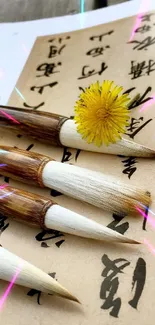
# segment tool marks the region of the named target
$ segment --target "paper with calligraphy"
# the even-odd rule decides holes
[[[14,135],[5,130],[1,134],[0,143],[18,147],[48,155],[64,163],[70,163],[116,176],[126,182],[144,186],[152,193],[153,203],[147,220],[142,216],[138,218],[127,216],[123,218],[118,215],[114,215],[67,197],[53,190],[39,188],[30,186],[1,177],[1,183],[7,182],[11,185],[53,198],[61,205],[91,218],[129,237],[140,240],[145,244],[137,246],[107,244],[71,236],[55,231],[46,232],[17,223],[0,216],[1,244],[6,248],[49,273],[63,284],[74,294],[78,297],[82,304],[81,306],[68,301],[25,288],[14,286],[7,299],[0,313],[0,323],[21,325],[30,324],[36,325],[57,324],[91,325],[98,324],[114,324],[118,322],[122,324],[152,324],[152,320],[155,315],[154,305],[155,295],[155,238],[154,234],[155,188],[154,182],[155,164],[154,160],[82,152],[79,150],[55,148],[40,143],[20,134]],[[154,123],[155,75],[155,13],[148,13],[139,18],[137,30],[132,32],[137,19],[133,17],[80,31],[57,35],[51,35],[37,39],[27,62],[9,101],[9,105],[20,107],[31,108],[70,116],[74,116],[74,104],[83,88],[98,80],[109,79],[124,87],[124,91],[128,91],[132,98],[138,91],[142,97],[130,107],[132,116],[130,125],[127,130],[127,138],[155,149]],[[0,294],[2,295],[8,284],[0,280]]]

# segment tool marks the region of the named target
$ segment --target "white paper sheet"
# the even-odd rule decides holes
[[[10,23],[4,23],[0,24],[0,42],[1,46],[0,57],[0,101],[4,106],[7,102],[11,93],[22,70],[28,57],[34,43],[36,37],[50,34],[54,34],[81,29],[105,23],[130,16],[134,15],[139,12],[143,12],[155,9],[155,0],[134,0],[132,1],[98,10],[87,12],[83,14],[76,14],[78,15],[59,17],[26,22]]]

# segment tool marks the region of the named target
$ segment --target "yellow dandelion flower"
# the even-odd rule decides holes
[[[86,139],[88,143],[93,143],[97,146],[101,146],[103,143],[107,145],[121,139],[121,134],[125,133],[126,129],[125,127],[129,125],[128,121],[130,117],[130,113],[127,105],[130,99],[127,94],[121,94],[123,87],[116,86],[113,81],[106,80],[100,85],[98,81],[90,86],[91,87],[85,89],[85,91],[80,94],[79,99],[76,103],[75,108],[75,116],[74,118],[77,125],[77,131],[81,134],[83,139]]]

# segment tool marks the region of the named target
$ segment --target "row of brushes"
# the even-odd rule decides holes
[[[97,172],[71,165],[60,163],[49,157],[36,153],[10,147],[0,146],[1,175],[7,176],[13,179],[30,184],[55,189],[66,195],[85,202],[105,210],[124,215],[127,214],[138,214],[139,207],[143,211],[151,204],[151,196],[149,191],[128,185],[102,173]],[[83,237],[106,241],[134,244],[140,243],[128,238],[86,217],[76,213],[59,205],[55,202],[39,195],[34,194],[8,186],[0,186],[1,213],[18,221],[26,223],[32,226],[39,226],[44,229],[54,229],[71,234]],[[144,157],[155,157],[155,152],[148,148],[130,141],[123,139],[117,144],[111,145],[107,147],[103,145],[99,148],[91,144],[87,144],[76,131],[76,126],[73,119],[49,113],[38,112],[11,107],[1,106],[1,110],[2,116],[0,117],[1,127],[7,127],[16,132],[28,135],[40,141],[57,146],[64,146],[90,151],[112,154],[121,154],[129,156]],[[19,274],[16,280],[17,284],[54,294],[74,301],[79,302],[75,297],[56,281],[44,272],[27,262],[11,253],[2,247],[0,247],[0,278],[10,282],[15,273],[19,270]]]

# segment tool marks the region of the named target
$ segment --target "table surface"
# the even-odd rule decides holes
[[[0,23],[0,39],[1,43],[0,60],[0,100],[2,105],[6,104],[21,72],[29,55],[35,40],[39,36],[54,34],[87,28],[96,25],[105,23],[137,14],[141,12],[144,12],[155,9],[155,0],[134,0],[132,1],[97,10],[71,16],[58,17],[25,22],[9,23]]]

